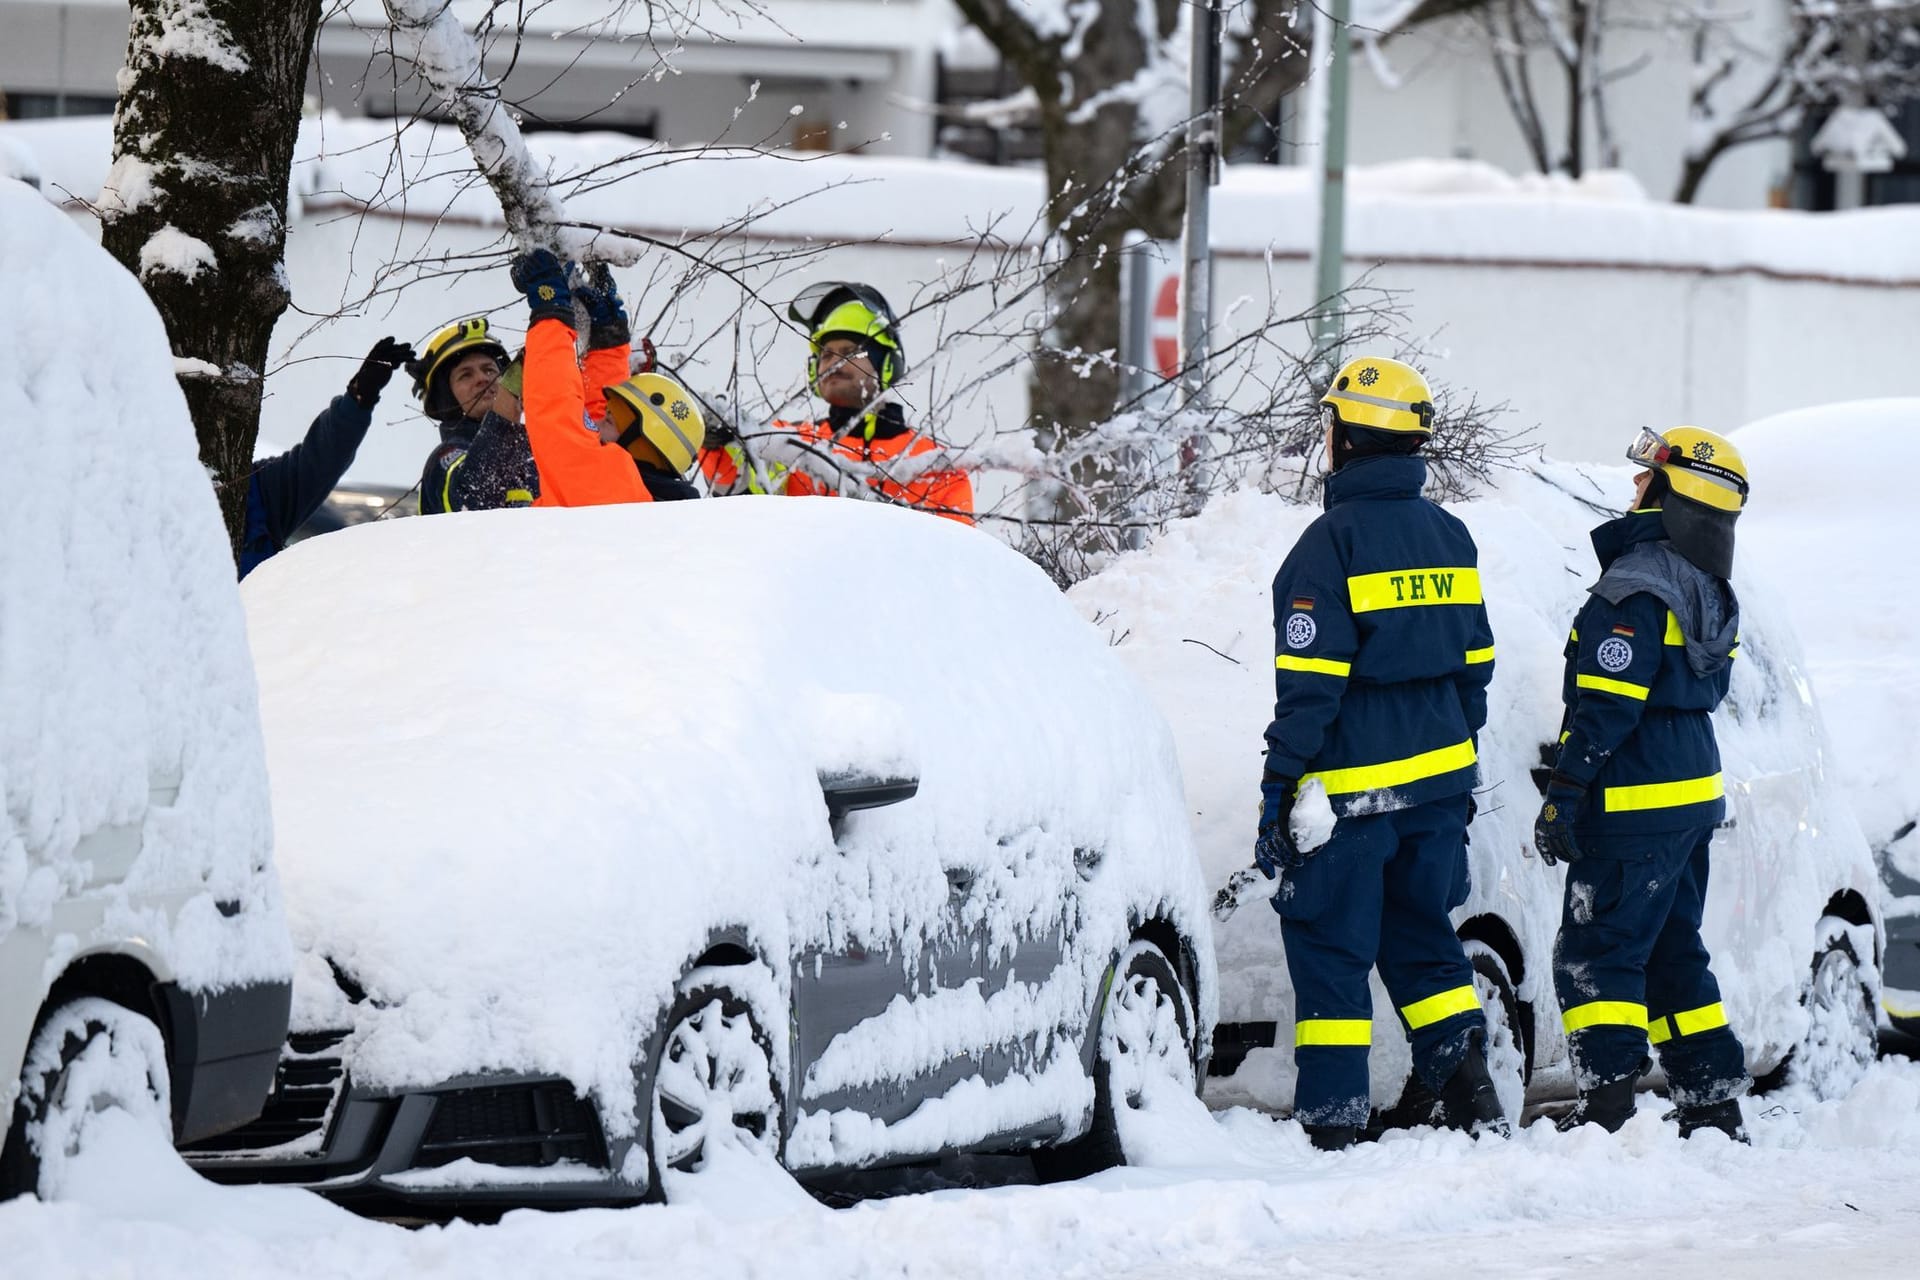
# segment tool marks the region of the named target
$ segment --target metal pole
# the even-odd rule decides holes
[[[1344,190],[1349,96],[1350,0],[1330,0],[1330,55],[1321,160],[1324,165],[1324,179],[1321,188],[1320,227],[1316,258],[1316,301],[1319,311],[1313,330],[1318,361],[1332,366],[1341,340],[1341,321],[1336,300],[1343,286],[1344,228]]]
[[[1186,398],[1190,404],[1201,399],[1206,388],[1210,310],[1210,189],[1216,180],[1219,154],[1218,101],[1219,49],[1217,0],[1198,0],[1193,7],[1190,55],[1190,116],[1187,128],[1188,164],[1186,178],[1181,348]]]

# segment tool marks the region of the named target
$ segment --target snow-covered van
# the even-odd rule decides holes
[[[254,681],[230,552],[160,320],[137,282],[28,185],[0,178],[0,272],[9,300],[0,310],[0,450],[10,481],[0,512],[0,1052],[0,1194],[59,1195],[69,1158],[87,1146],[102,1114],[120,1108],[184,1143],[255,1118],[273,1080],[290,1006],[291,953],[272,863],[269,797]]]
[[[1828,1092],[1848,1088],[1875,1054],[1878,967],[1885,950],[1875,863],[1844,793],[1828,771],[1828,747],[1795,632],[1796,606],[1766,558],[1743,545],[1733,580],[1743,606],[1742,641],[1729,696],[1715,718],[1731,812],[1715,841],[1704,932],[1730,1021],[1747,1049],[1750,1069],[1764,1084],[1799,1077]],[[1531,850],[1543,749],[1559,730],[1563,645],[1585,589],[1598,576],[1587,531],[1620,512],[1632,495],[1631,467],[1545,464],[1506,474],[1487,495],[1450,507],[1474,532],[1498,660],[1479,746],[1482,776],[1470,846],[1471,896],[1453,915],[1493,1025],[1489,1055],[1509,1113],[1518,1115],[1523,1094],[1538,1100],[1571,1095],[1572,1080],[1551,971],[1565,872],[1545,866]],[[1074,602],[1113,636],[1116,652],[1173,715],[1201,861],[1214,885],[1251,862],[1264,731],[1273,707],[1271,580],[1282,559],[1320,508],[1250,491],[1229,497],[1074,590]],[[1223,994],[1208,1101],[1290,1109],[1293,1094],[1292,1003],[1277,915],[1257,900],[1216,927]],[[1418,1119],[1432,1103],[1411,1081],[1405,1035],[1376,976],[1371,1067],[1374,1104],[1385,1118]],[[1762,510],[1775,496],[1757,481],[1751,509]]]
[[[772,1154],[802,1178],[959,1151],[1049,1149],[1060,1171],[1113,1162],[1150,1092],[1199,1088],[1215,1009],[1214,947],[1170,732],[1140,686],[1039,569],[985,532],[902,508],[845,500],[738,500],[485,512],[363,524],[290,547],[244,583],[273,783],[276,847],[298,956],[292,1033],[279,1089],[258,1123],[189,1153],[209,1177],[308,1184],[339,1201],[412,1212],[673,1197],[724,1148]]]

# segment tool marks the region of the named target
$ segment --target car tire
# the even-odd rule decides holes
[[[775,1072],[772,1040],[750,1001],[724,984],[708,979],[678,994],[666,1021],[664,1034],[649,1074],[647,1136],[654,1199],[665,1200],[666,1171],[694,1174],[704,1166],[715,1141],[723,1141],[778,1159],[783,1135],[783,1089]]]
[[[1878,1052],[1877,999],[1859,950],[1871,946],[1871,930],[1835,916],[1823,917],[1815,929],[1820,946],[1813,959],[1809,984],[1801,998],[1810,1018],[1807,1033],[1774,1069],[1755,1081],[1755,1092],[1768,1092],[1788,1086],[1802,1086],[1822,1101],[1845,1097],[1871,1066]]]
[[[1518,1127],[1532,1073],[1531,1035],[1504,959],[1487,943],[1468,939],[1463,945],[1474,972],[1474,986],[1487,1020],[1486,1059],[1501,1103],[1511,1123]]]
[[[0,1201],[30,1192],[45,1200],[60,1197],[70,1161],[90,1146],[100,1114],[120,1108],[151,1127],[169,1144],[172,1140],[171,1089],[164,1036],[153,1020],[108,1000],[85,996],[60,1005],[41,1019],[30,1040],[21,1076],[21,1090],[0,1157]]]
[[[1170,1081],[1190,1094],[1197,1094],[1196,1022],[1191,999],[1171,960],[1153,943],[1136,940],[1116,960],[1097,1027],[1093,1076],[1095,1099],[1091,1125],[1082,1137],[1032,1153],[1036,1172],[1043,1181],[1066,1181],[1126,1163],[1122,1113],[1139,1109],[1154,1080]]]

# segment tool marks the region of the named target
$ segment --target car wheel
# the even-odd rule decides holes
[[[698,1172],[722,1145],[732,1145],[752,1153],[777,1158],[782,1136],[782,1090],[775,1076],[772,1042],[747,1001],[721,984],[702,983],[679,995],[669,1015],[667,1028],[651,1077],[648,1141],[656,1191],[664,1199],[663,1174]]]
[[[1117,961],[1096,1032],[1094,1075],[1095,1102],[1091,1127],[1081,1138],[1033,1153],[1036,1172],[1047,1182],[1076,1178],[1127,1162],[1124,1134],[1128,1115],[1146,1108],[1155,1092],[1173,1088],[1192,1098],[1197,1094],[1198,1080],[1195,1053],[1196,1028],[1191,1000],[1170,959],[1154,944],[1141,941],[1130,944]]]
[[[65,1187],[70,1161],[91,1145],[102,1114],[118,1108],[172,1144],[170,1085],[164,1036],[152,1020],[105,999],[85,997],[61,1005],[39,1023],[29,1044],[21,1077],[21,1091],[0,1159],[0,1200],[31,1191],[43,1199],[57,1199]]]
[[[1523,1014],[1504,960],[1489,944],[1470,939],[1463,946],[1474,971],[1474,988],[1487,1020],[1486,1059],[1503,1111],[1516,1126],[1524,1108],[1527,1088],[1531,1075],[1529,1041],[1523,1022]]]
[[[1790,1085],[1804,1086],[1821,1101],[1842,1098],[1859,1082],[1875,1059],[1878,1039],[1876,997],[1860,952],[1872,948],[1872,930],[1830,915],[1821,919],[1815,933],[1823,944],[1814,957],[1810,983],[1801,1001],[1810,1019],[1806,1035],[1773,1070],[1755,1082],[1756,1091],[1764,1092]]]

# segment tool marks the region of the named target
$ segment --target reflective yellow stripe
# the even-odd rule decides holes
[[[1404,759],[1371,765],[1316,772],[1306,775],[1302,782],[1318,777],[1330,796],[1352,794],[1395,787],[1471,766],[1477,760],[1471,740]]]
[[[1495,650],[1494,645],[1479,649],[1470,649],[1465,652],[1465,662],[1469,665],[1473,665],[1493,662],[1495,658]]]
[[[1581,674],[1576,677],[1576,687],[1610,693],[1643,701],[1649,697],[1650,687],[1600,676]]]
[[[534,499],[530,491],[525,489],[509,489],[506,494],[506,502],[515,503],[531,504]]]
[[[1296,1022],[1296,1046],[1370,1046],[1372,1019],[1306,1019]]]
[[[1579,638],[1577,627],[1570,630],[1569,640],[1572,642],[1577,643]]]
[[[450,494],[450,482],[454,470],[466,460],[467,454],[463,451],[458,458],[454,459],[445,469],[443,474],[442,497],[442,511],[447,512],[453,511]]]
[[[1604,788],[1604,810],[1611,813],[1649,810],[1703,803],[1721,798],[1724,794],[1723,776],[1718,773],[1705,777],[1672,782]]]
[[[1566,1010],[1563,1014],[1563,1026],[1568,1035],[1595,1026],[1623,1026],[1645,1031],[1647,1024],[1647,1012],[1644,1004],[1621,1001],[1594,1001]]]
[[[1461,605],[1482,603],[1481,585],[1477,568],[1448,567],[1401,570],[1348,577],[1351,610],[1356,613],[1424,605]]]
[[[1671,1038],[1671,1023],[1667,1017],[1661,1017],[1650,1019],[1648,1026],[1648,1036],[1650,1044],[1659,1045]]]
[[[1736,642],[1729,652],[1728,656],[1730,660],[1738,658],[1740,651],[1740,646],[1738,642],[1738,637],[1736,634]]]
[[[1344,678],[1350,675],[1351,666],[1349,662],[1327,659],[1298,657],[1286,654],[1276,655],[1276,669],[1307,672],[1336,676]]]
[[[1465,985],[1436,994],[1402,1007],[1401,1012],[1410,1030],[1416,1030],[1459,1014],[1479,1011],[1480,1007],[1473,986]]]
[[[1559,736],[1559,743],[1564,744],[1570,736],[1570,730],[1564,730]]]
[[[1669,610],[1666,615],[1666,625],[1663,643],[1668,646],[1683,646],[1685,641],[1675,614]]]
[[[1727,1020],[1723,1006],[1719,1001],[1709,1005],[1672,1014],[1671,1019],[1678,1035],[1685,1036],[1727,1026]]]

